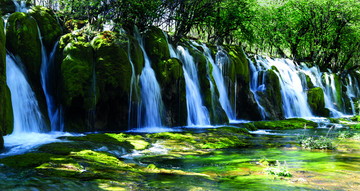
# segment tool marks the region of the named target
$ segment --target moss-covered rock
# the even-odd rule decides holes
[[[132,63],[133,61],[135,71],[135,75],[141,75],[141,73],[145,63],[144,60],[144,56],[141,48],[139,43],[133,36],[127,35],[129,43],[129,48],[128,53],[130,50],[130,56]]]
[[[280,130],[293,129],[314,128],[318,127],[318,124],[314,122],[300,118],[292,118],[290,119],[274,121],[259,121],[253,122],[254,126],[259,129],[267,129]]]
[[[66,21],[64,25],[64,32],[66,33],[70,33],[76,30],[83,28],[87,23],[87,21],[81,20],[71,19],[67,21]]]
[[[39,6],[34,6],[28,11],[31,16],[36,20],[38,25],[41,32],[42,37],[44,45],[45,46],[47,50],[52,50],[53,47],[55,43],[62,34],[62,31],[60,26],[53,11],[47,8]]]
[[[128,47],[128,41],[126,35],[120,35],[114,32],[105,31],[93,39],[91,43],[95,51],[96,73],[97,85],[99,88],[99,92],[97,96],[99,100],[96,110],[97,116],[97,121],[102,122],[97,124],[96,128],[102,129],[106,126],[111,129],[117,129],[122,128],[127,129],[129,113],[129,103],[130,89],[132,70],[131,64],[127,53]]]
[[[65,48],[63,54],[63,59],[60,70],[59,89],[61,102],[65,109],[65,126],[66,130],[75,131],[84,131],[88,124],[86,125],[88,112],[95,106],[96,102],[95,96],[93,91],[93,83],[92,85],[93,77],[93,50],[89,42],[77,42],[69,43]]]
[[[230,88],[237,91],[233,94],[230,93],[229,95],[235,95],[236,97],[229,99],[234,101],[236,105],[236,114],[237,118],[252,120],[261,120],[262,118],[256,101],[254,95],[250,90],[250,78],[249,63],[246,57],[240,46],[229,46],[228,50],[231,61],[230,76],[231,80],[236,88]]]
[[[166,108],[166,126],[182,126],[186,125],[187,117],[186,95],[185,82],[182,66],[181,62],[175,58],[170,58],[172,59],[165,60],[160,63],[158,67],[161,72],[159,82],[160,86],[162,87],[161,90],[162,97]]]
[[[42,87],[40,77],[41,79],[40,72],[42,61],[41,44],[40,40],[39,33],[36,21],[33,17],[26,13],[15,12],[8,19],[6,27],[6,48],[18,58],[22,61],[21,62],[25,67],[25,71],[29,79],[29,83],[34,91],[39,104],[39,107],[43,115],[45,116],[44,119],[48,119],[47,115],[48,115],[45,96]]]
[[[40,83],[40,69],[42,61],[41,50],[41,45],[36,20],[28,14],[24,13],[16,12],[9,17],[6,29],[6,48],[15,55],[18,55],[25,66],[28,74],[32,82],[36,82]]]
[[[323,88],[318,87],[317,88],[313,88],[308,91],[308,103],[311,109],[314,114],[320,116],[329,117],[329,111],[326,107],[325,109],[324,93],[322,89]]]
[[[0,19],[0,106],[1,104],[0,111],[0,148],[4,147],[3,146],[3,141],[2,136],[11,133],[13,129],[13,114],[10,91],[7,85],[6,76],[6,57],[5,44],[6,40],[4,30],[1,30],[4,28],[4,24],[2,19]]]
[[[14,2],[11,0],[0,0],[0,11],[2,14],[13,13],[17,10],[16,9]]]
[[[343,91],[341,77],[339,75],[333,74],[331,75],[334,75],[335,84],[336,92],[336,96],[337,100],[336,101],[337,108],[341,111],[343,110],[343,104],[342,97],[343,93],[342,93]]]
[[[266,90],[263,92],[258,91],[257,93],[260,98],[260,103],[264,108],[266,110],[267,114],[266,118],[272,120],[284,119],[284,114],[282,102],[282,98],[280,82],[278,77],[275,72],[271,69],[267,70],[263,76],[264,77]]]
[[[162,30],[156,27],[150,27],[146,32],[144,38],[144,44],[146,52],[150,59],[152,64],[152,68],[153,68],[156,74],[162,73],[160,72],[158,68],[158,64],[159,64],[164,60],[166,60],[170,58],[170,54],[169,49],[166,38]]]
[[[200,87],[201,95],[203,96],[204,104],[209,111],[210,118],[211,124],[228,124],[229,120],[219,101],[219,93],[214,79],[212,73],[213,68],[211,64],[207,60],[203,53],[198,50],[188,47],[189,51],[193,58],[198,70],[198,78]]]

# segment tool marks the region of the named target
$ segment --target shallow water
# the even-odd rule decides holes
[[[336,129],[329,132],[327,128],[318,129],[278,130],[260,130],[252,132],[252,136],[243,139],[247,146],[240,148],[209,150],[203,153],[187,152],[186,150],[174,152],[166,148],[159,142],[153,142],[151,147],[142,151],[136,151],[132,153],[119,152],[118,156],[113,154],[116,150],[117,146],[111,148],[97,144],[93,151],[109,152],[128,164],[132,163],[145,167],[153,163],[157,168],[166,169],[173,171],[180,170],[189,174],[175,173],[171,174],[163,173],[150,173],[142,174],[140,180],[131,180],[127,174],[114,176],[124,176],[126,181],[130,181],[132,190],[259,190],[359,190],[360,166],[360,141],[352,141],[348,140],[340,142],[337,151],[306,150],[299,147],[297,140],[297,134],[325,135],[332,136],[342,129]],[[18,170],[0,165],[1,190],[79,190],[85,187],[90,190],[122,189],[121,182],[114,181],[113,177],[99,181],[90,180],[79,178],[71,178],[51,176],[44,176],[36,172],[36,169],[24,170]],[[258,162],[264,158],[271,164],[277,160],[281,163],[286,162],[292,177],[283,178],[265,174],[266,166]],[[186,131],[192,130],[185,127]],[[199,133],[207,129],[201,129]]]

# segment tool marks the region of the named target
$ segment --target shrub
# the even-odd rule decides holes
[[[269,175],[273,175],[286,177],[290,177],[292,176],[288,169],[288,167],[286,161],[284,161],[284,164],[281,164],[277,159],[276,162],[275,166],[268,166],[265,170],[265,172]]]

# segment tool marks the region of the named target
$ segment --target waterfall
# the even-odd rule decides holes
[[[128,38],[128,54],[129,60],[131,64],[132,70],[131,81],[130,86],[129,105],[129,114],[128,121],[129,119],[128,125],[129,129],[130,129],[135,126],[137,127],[135,128],[140,128],[141,112],[140,104],[134,103],[133,105],[132,101],[133,95],[134,92],[137,100],[135,101],[139,101],[140,100],[140,96],[137,87],[138,81],[137,77],[135,73],[135,68],[131,58],[131,50],[130,45],[130,41]],[[133,123],[133,119],[136,119],[136,123],[134,126]],[[134,113],[137,116],[133,117]],[[138,106],[135,108],[134,110],[134,106]]]
[[[347,81],[346,87],[347,91],[346,94],[350,101],[352,113],[354,115],[356,115],[356,111],[354,101],[355,98],[359,97],[360,93],[360,91],[358,81],[356,78],[352,78],[350,74],[348,74],[347,77],[348,80]]]
[[[38,103],[35,94],[32,90],[23,72],[15,62],[9,55],[6,55],[7,84],[11,92],[12,104],[14,116],[14,129],[12,134],[17,135],[15,134],[29,133],[34,132],[39,133],[45,130],[46,126],[38,105]]]
[[[230,120],[234,121],[236,120],[236,116],[234,111],[230,103],[227,91],[224,80],[223,73],[228,73],[228,70],[226,64],[228,64],[229,60],[226,54],[219,48],[217,53],[216,56],[216,64],[215,62],[211,55],[211,51],[204,43],[202,46],[204,50],[204,54],[209,62],[211,63],[213,69],[212,74],[216,84],[218,90],[220,95],[219,100],[222,107]]]
[[[322,88],[324,92],[325,107],[329,109],[331,113],[331,116],[336,117],[341,117],[343,114],[337,110],[336,103],[336,90],[334,76],[330,73],[332,72],[326,73],[322,73],[319,68],[318,66],[314,66],[310,68],[309,68],[304,64],[302,64],[301,69],[300,69],[302,73],[306,74],[310,79],[314,86]]]
[[[183,64],[183,69],[185,80],[186,85],[186,89],[187,111],[188,111],[187,124],[189,126],[203,126],[210,125],[210,121],[209,114],[207,108],[203,104],[202,96],[201,96],[197,70],[193,58],[190,54],[188,50],[181,46],[177,46],[177,52],[176,56]],[[171,54],[174,55],[175,51],[171,50],[170,51]],[[169,43],[169,47],[172,48],[172,47]]]
[[[58,44],[58,42],[56,42],[49,56],[47,55],[45,47],[43,44],[42,36],[41,35],[40,30],[38,27],[40,41],[41,43],[41,47],[42,61],[40,73],[41,75],[41,83],[44,93],[46,99],[47,107],[52,132],[53,131],[63,131],[63,124],[62,112],[61,108],[57,106],[56,102],[53,96],[57,90],[53,89],[56,87],[56,73],[54,64],[55,54]]]
[[[266,118],[266,112],[264,108],[260,103],[259,98],[256,92],[259,91],[263,91],[264,83],[265,82],[259,82],[258,78],[261,71],[261,67],[257,68],[257,65],[254,64],[251,59],[247,58],[249,62],[249,70],[251,79],[250,80],[250,90],[253,94],[256,101],[261,115],[263,120]],[[246,53],[245,55],[247,56]]]
[[[280,82],[282,98],[283,106],[286,118],[297,117],[313,117],[307,101],[306,87],[303,87],[302,81],[300,76],[299,67],[292,61],[288,59],[279,59],[263,58],[257,56],[256,59],[258,65],[259,65],[256,71],[263,70],[274,69],[274,71],[278,77]],[[257,90],[262,91],[266,88],[264,84],[257,82],[253,77],[253,88]],[[257,84],[257,88],[254,88],[255,84]]]
[[[163,105],[161,94],[160,87],[156,78],[155,73],[151,66],[150,60],[144,48],[143,39],[137,34],[137,38],[144,55],[145,65],[142,72],[140,77],[141,99],[141,104],[143,109],[141,117],[142,121],[142,127],[162,127],[162,122],[161,118],[164,104]]]
[[[15,12],[27,12],[28,8],[26,6],[26,2],[24,1],[20,1],[20,5],[17,0],[12,0],[15,6]]]

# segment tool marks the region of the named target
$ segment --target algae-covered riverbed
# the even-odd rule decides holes
[[[58,138],[58,142],[46,144],[38,147],[25,154],[10,156],[0,159],[1,190],[150,190],[360,190],[360,140],[351,138],[339,139],[338,134],[343,129],[334,129],[329,132],[328,128],[281,130],[258,130],[248,132],[245,128],[233,127],[218,127],[220,128],[196,130],[183,129],[179,132],[168,132],[147,134],[121,133],[112,133],[90,134],[83,136],[65,136]],[[326,135],[331,137],[336,149],[332,150],[303,149],[299,143],[298,138],[301,134],[312,135]],[[269,174],[269,168],[278,169],[276,160],[283,167],[287,169],[291,176],[281,176]]]

